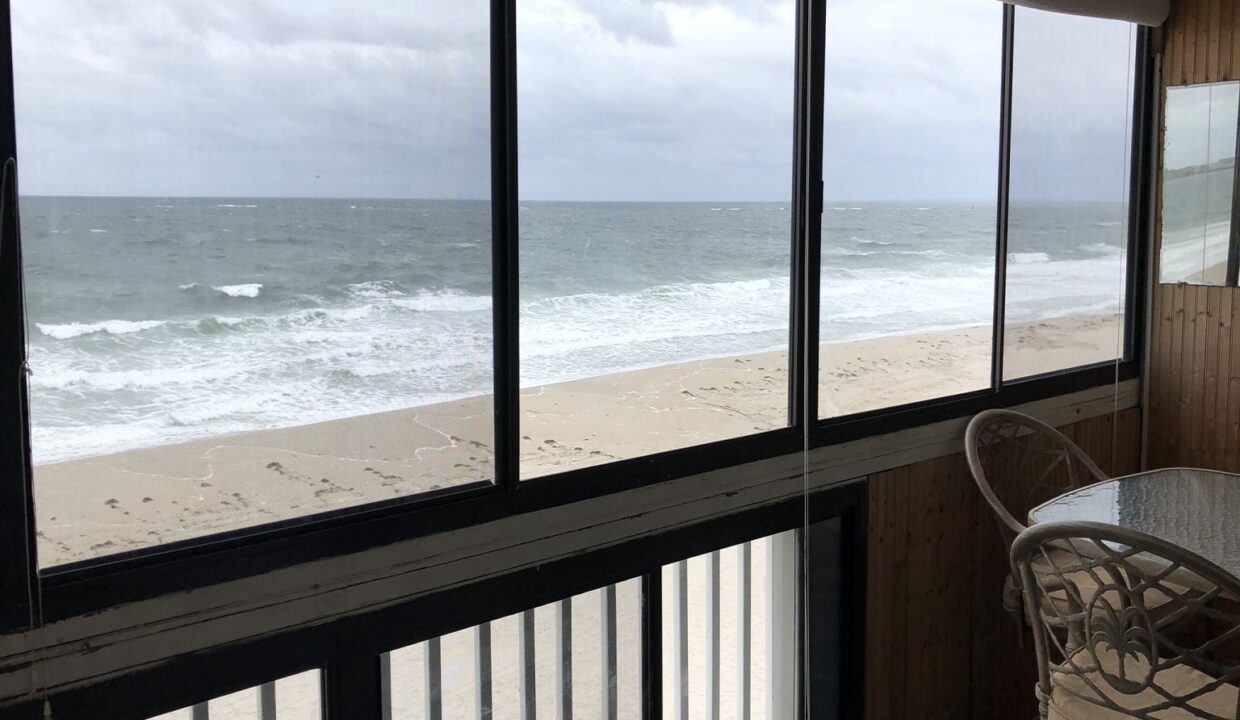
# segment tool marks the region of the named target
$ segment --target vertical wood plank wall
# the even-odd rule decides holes
[[[1240,336],[1240,292],[1235,288],[1156,284],[1153,290],[1149,382],[1149,466],[1154,467],[1177,466],[1201,466],[1240,472]],[[1172,15],[1161,32],[1163,55],[1163,87],[1240,79],[1240,3],[1233,0],[1174,0]]]
[[[1015,624],[1001,607],[1001,591],[1008,563],[993,517],[976,489],[962,453],[895,469],[870,477],[867,633],[867,719],[872,720],[1035,718],[1033,648],[1028,643],[1020,648]],[[1139,408],[1070,425],[1063,430],[1114,476],[1139,470],[1141,423]]]

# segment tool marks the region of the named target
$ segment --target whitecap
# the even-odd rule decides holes
[[[90,334],[102,332],[114,335],[129,334],[159,327],[164,325],[166,321],[142,321],[106,320],[94,323],[82,323],[50,324],[36,323],[36,327],[46,336],[62,340]]]
[[[105,234],[108,232],[106,229],[96,228],[92,228],[88,231],[93,234]]]
[[[399,290],[389,281],[369,281],[361,283],[347,285],[348,292],[355,297],[366,299],[384,299],[396,297],[403,297],[404,293]]]
[[[231,297],[239,297],[254,298],[258,296],[263,285],[260,283],[251,283],[249,284],[244,284],[220,286],[212,286],[212,289]]]
[[[1052,260],[1046,252],[1027,252],[1025,253],[1016,252],[1008,254],[1010,261],[1014,263],[1046,263]]]

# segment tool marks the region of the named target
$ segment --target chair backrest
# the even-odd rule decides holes
[[[1240,679],[1240,581],[1204,558],[1158,538],[1127,529],[1094,522],[1039,523],[1020,534],[1011,548],[1011,561],[1023,580],[1024,604],[1033,628],[1039,675],[1038,690],[1043,719],[1053,698],[1061,716],[1095,716],[1091,709],[1104,708],[1130,717],[1162,720],[1181,717],[1236,720],[1240,711],[1236,684]]]
[[[1058,430],[1035,418],[1015,411],[998,409],[981,412],[971,420],[966,431],[965,448],[970,470],[979,489],[996,516],[1001,534],[1009,550],[1016,535],[1025,529],[1024,519],[1033,507],[1066,491],[1109,478],[1088,455]]]

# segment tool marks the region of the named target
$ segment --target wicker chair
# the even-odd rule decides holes
[[[994,513],[1006,552],[1011,550],[1012,541],[1027,528],[1022,521],[1033,507],[1062,493],[1109,478],[1088,455],[1059,431],[1037,419],[1012,410],[987,410],[975,416],[969,424],[966,433],[966,457],[975,482]],[[1021,590],[1016,578],[1010,572],[1004,582],[1002,600],[1004,609],[1011,613],[1019,625],[1024,621]]]
[[[1043,523],[1021,533],[1012,545],[1011,559],[1021,578],[1034,635],[1039,675],[1037,691],[1041,719],[1070,720],[1111,718],[1236,720],[1240,715],[1240,604],[1240,580],[1203,558],[1162,539],[1096,522]],[[1170,624],[1152,619],[1155,604],[1167,612],[1177,628],[1191,628],[1191,632],[1168,632]],[[1089,590],[1077,580],[1084,576],[1090,577]]]

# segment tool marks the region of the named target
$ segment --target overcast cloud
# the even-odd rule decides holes
[[[15,70],[23,193],[37,194],[402,197],[487,197],[490,183],[488,3],[392,0],[287,3],[281,0],[139,1],[14,0]],[[791,187],[794,4],[789,0],[519,0],[520,188],[524,199],[695,200],[785,200]],[[998,136],[1000,4],[989,0],[833,0],[829,4],[826,175],[828,197],[855,200],[994,200]],[[1028,61],[1052,63],[1018,88],[1018,106],[1036,109],[1016,125],[1014,190],[1024,188],[1028,197],[1114,198],[1122,174],[1124,125],[1127,31],[1114,25],[1110,30],[1036,31],[1060,44]],[[1064,78],[1089,85],[1084,92],[1063,92]]]

